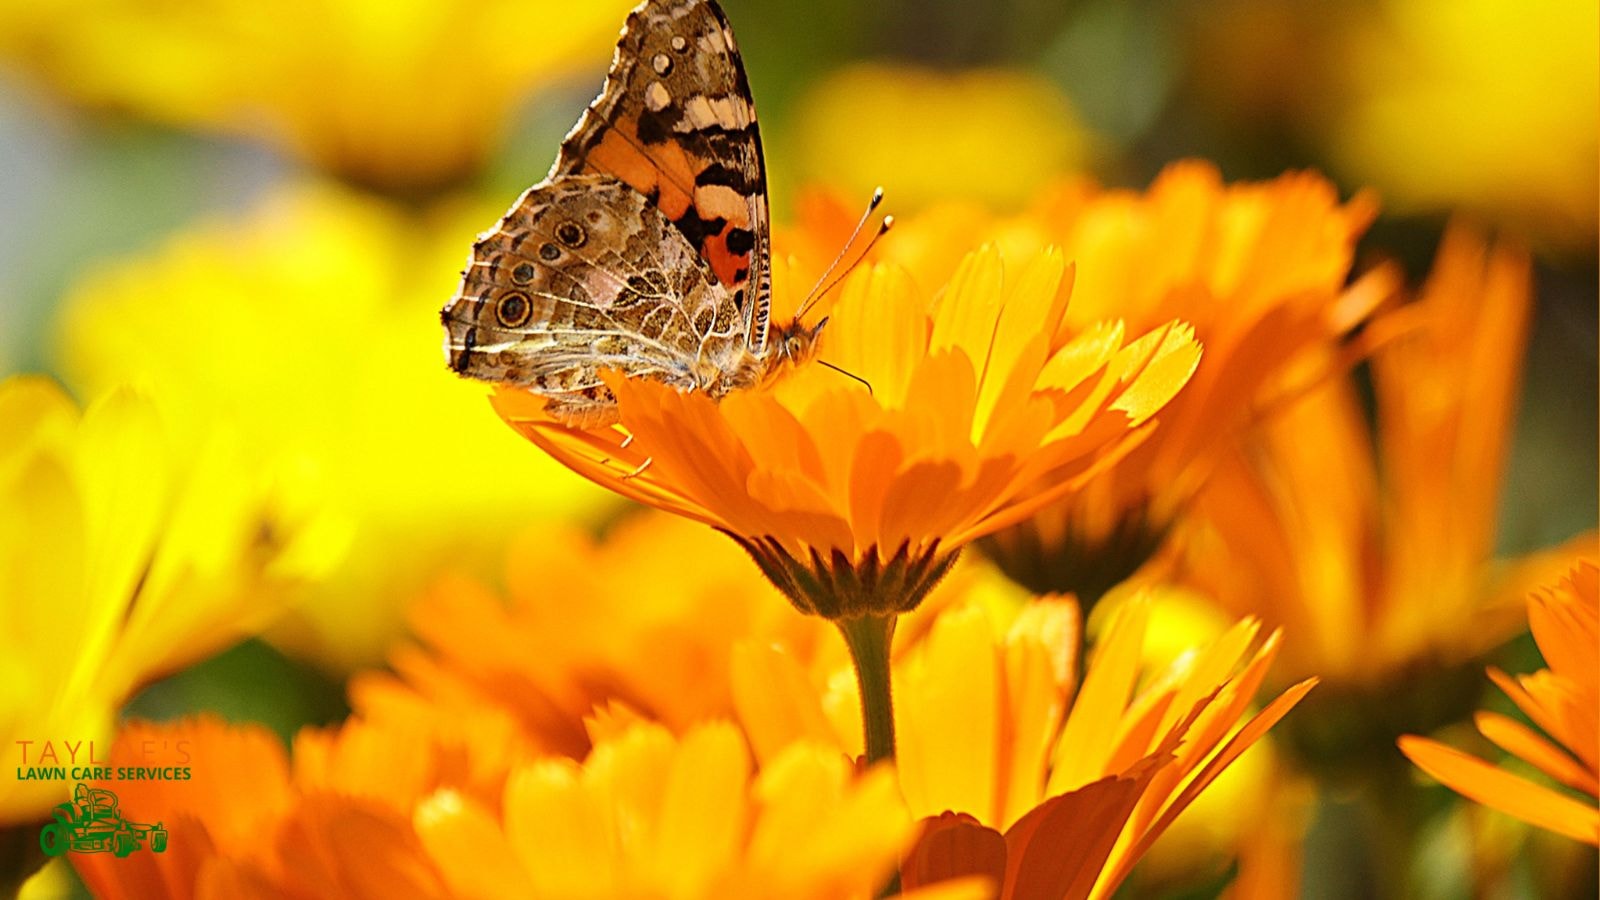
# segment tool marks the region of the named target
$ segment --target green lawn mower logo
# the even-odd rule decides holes
[[[109,789],[90,788],[80,782],[76,787],[73,803],[60,803],[53,811],[54,821],[45,825],[40,834],[40,846],[45,854],[52,857],[61,855],[69,850],[80,853],[111,852],[118,858],[126,857],[144,845],[157,854],[165,851],[169,834],[162,824],[148,825],[129,822],[120,814],[117,795]]]

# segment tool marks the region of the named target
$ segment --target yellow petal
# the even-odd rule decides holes
[[[511,893],[524,894],[532,890],[527,874],[522,870],[495,817],[471,799],[453,790],[441,790],[417,806],[413,820],[416,833],[453,895],[474,900],[491,900]]]
[[[806,674],[792,655],[777,647],[744,641],[734,648],[731,673],[734,701],[740,722],[760,762],[767,763],[791,744],[806,740],[826,745],[833,740],[832,729]]]
[[[715,874],[731,867],[742,851],[745,834],[745,794],[750,766],[742,737],[727,723],[713,723],[696,728],[683,738],[666,773],[659,823],[656,838],[653,882],[663,887],[669,896],[692,897],[702,896]]]
[[[1115,748],[1114,739],[1133,689],[1140,662],[1148,612],[1148,605],[1140,599],[1121,606],[1097,647],[1056,747],[1053,771],[1045,794],[1054,796],[1088,783],[1105,774],[1105,766]]]
[[[988,619],[980,608],[970,607],[942,615],[916,656],[908,660],[898,680],[895,710],[900,741],[897,748],[902,787],[912,814],[920,818],[950,810],[971,814],[992,823],[998,814],[993,774],[996,770],[1000,722],[1000,675]]]

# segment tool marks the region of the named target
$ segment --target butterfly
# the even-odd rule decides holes
[[[463,376],[522,386],[547,398],[547,413],[573,427],[597,427],[618,421],[615,397],[600,376],[608,368],[632,378],[649,378],[715,398],[764,383],[813,353],[822,323],[807,328],[798,319],[771,326],[770,235],[764,158],[750,88],[728,21],[714,0],[646,0],[628,16],[602,91],[567,135],[547,179],[526,190],[496,227],[478,237],[459,289],[442,311],[448,366]]]

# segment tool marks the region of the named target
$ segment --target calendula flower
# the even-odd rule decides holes
[[[313,586],[278,640],[338,668],[378,659],[400,629],[400,605],[448,562],[466,571],[486,571],[497,561],[506,535],[532,521],[584,514],[603,508],[606,497],[547,461],[529,457],[520,441],[483,415],[473,388],[440,375],[436,330],[438,297],[448,293],[460,252],[428,215],[411,216],[335,188],[302,186],[270,195],[248,217],[197,224],[148,254],[92,268],[70,289],[58,325],[59,359],[71,385],[91,395],[123,380],[139,379],[168,398],[171,426],[180,444],[222,420],[239,433],[250,457],[282,461],[313,487],[327,518],[348,530],[348,552],[322,582]]]
[[[895,618],[917,606],[967,542],[1024,517],[1097,473],[1134,443],[1144,425],[1187,380],[1200,353],[1186,326],[1174,322],[1130,341],[1119,322],[1072,330],[1063,324],[1071,283],[1061,254],[1046,251],[1008,279],[999,252],[990,246],[967,256],[936,302],[921,294],[903,270],[877,267],[856,274],[845,287],[820,342],[823,359],[870,385],[872,389],[821,366],[804,366],[774,386],[734,392],[719,402],[648,379],[609,378],[621,423],[584,430],[549,416],[542,397],[504,385],[494,395],[495,408],[508,423],[574,471],[633,499],[712,525],[737,540],[798,609],[836,621],[858,666],[872,762],[894,754],[887,668]],[[775,293],[793,310],[797,296],[782,273]],[[1042,480],[1054,486],[1042,494],[1027,493]]]
[[[889,770],[879,768],[857,776],[843,757],[830,748],[796,744],[754,771],[742,735],[727,723],[710,722],[676,738],[659,725],[639,724],[598,745],[582,765],[568,760],[538,760],[513,771],[498,812],[459,795],[439,793],[415,816],[417,831],[454,895],[467,898],[514,896],[565,898],[644,896],[679,898],[754,896],[785,898],[866,898],[886,882],[913,832]]]
[[[848,660],[820,618],[796,616],[781,596],[751,570],[749,558],[725,537],[679,517],[651,511],[624,519],[600,540],[571,528],[525,529],[509,542],[503,593],[462,575],[443,578],[416,603],[408,616],[416,642],[390,654],[392,673],[362,672],[351,681],[351,704],[358,712],[380,719],[430,719],[445,727],[461,710],[498,709],[516,723],[523,741],[546,752],[581,759],[589,752],[596,717],[652,721],[680,734],[696,723],[733,715],[732,647],[744,641],[781,646],[810,671],[835,671]],[[939,609],[972,592],[993,593],[993,580],[959,565],[900,630],[899,651],[913,645]]]
[[[1271,733],[1252,745],[1220,774],[1153,843],[1122,890],[1139,895],[1160,893],[1177,885],[1222,878],[1236,864],[1240,873],[1246,872],[1257,852],[1254,830],[1257,823],[1273,822],[1283,812],[1275,796],[1284,791],[1278,776],[1283,767]],[[1095,644],[1114,622],[1117,609],[1131,598],[1143,598],[1149,607],[1140,663],[1143,672],[1160,672],[1199,649],[1222,639],[1238,624],[1205,596],[1165,583],[1127,584],[1102,600],[1085,626],[1089,644]]]
[[[358,182],[403,192],[431,189],[473,174],[497,148],[522,102],[582,61],[600,59],[631,1],[526,4],[512,0],[417,0],[401,6],[371,0],[295,1],[275,5],[269,15],[257,7],[209,0],[173,6],[150,0],[96,0],[87,6],[27,0],[0,4],[0,54],[47,84],[84,104],[125,110],[179,126],[253,137],[282,148],[307,163]],[[529,52],[530,34],[537,34],[537,52]]]
[[[493,400],[510,425],[575,471],[623,495],[717,527],[737,539],[800,609],[833,618],[902,612],[914,608],[962,545],[1025,516],[1054,497],[1022,496],[1039,479],[1052,479],[1057,495],[1073,489],[1131,446],[1141,426],[1183,385],[1200,354],[1186,327],[1172,323],[1131,340],[1120,323],[1077,329],[1063,322],[1072,282],[1060,253],[1045,253],[1008,277],[998,250],[986,248],[967,256],[935,304],[900,269],[876,267],[850,278],[822,336],[820,358],[865,380],[871,390],[822,366],[804,366],[772,388],[734,392],[719,403],[645,379],[612,379],[622,423],[591,431],[567,426],[543,414],[544,400],[516,388],[499,388]]]
[[[1183,655],[1162,671],[1141,674],[1140,662],[1149,609],[1140,601],[1120,609],[1100,644],[1080,688],[1076,686],[1077,611],[1070,601],[1043,599],[1028,606],[1002,631],[982,608],[968,607],[944,613],[926,639],[897,666],[898,774],[910,811],[923,822],[922,836],[902,866],[902,884],[914,887],[957,875],[984,874],[1000,886],[1000,896],[1110,897],[1149,846],[1207,786],[1311,689],[1311,679],[1288,690],[1247,721],[1242,721],[1279,645],[1276,634],[1257,645],[1255,622],[1241,621],[1210,646]],[[838,681],[817,691],[787,655],[776,649],[746,646],[738,657],[739,713],[759,756],[797,739],[823,740],[846,731],[834,722],[839,707],[825,696],[838,691]]]
[[[1205,351],[1191,380],[1160,414],[1161,426],[1110,471],[981,544],[1007,572],[1037,593],[1073,592],[1088,604],[1138,569],[1158,547],[1233,436],[1346,361],[1332,351],[1398,284],[1392,269],[1380,268],[1348,285],[1355,243],[1375,212],[1365,195],[1342,204],[1333,185],[1312,173],[1291,173],[1267,182],[1226,184],[1212,165],[1190,161],[1168,167],[1145,192],[1101,190],[1085,182],[1061,183],[1021,216],[998,218],[952,206],[902,218],[878,251],[879,257],[900,262],[923,283],[938,284],[951,264],[952,250],[974,232],[991,237],[1019,257],[1053,243],[1076,268],[1073,299],[1063,318],[1073,328],[1112,318],[1126,322],[1130,333],[1144,332],[1175,318],[1190,324]],[[1055,481],[1045,477],[1032,488],[1033,497],[1059,489]]]
[[[1432,274],[1418,297],[1396,313],[1397,333],[1370,360],[1376,435],[1350,381],[1328,381],[1267,421],[1214,472],[1181,538],[1181,575],[1235,615],[1251,614],[1285,629],[1284,671],[1291,677],[1315,672],[1327,682],[1282,736],[1293,770],[1345,788],[1345,795],[1385,824],[1384,846],[1370,851],[1381,859],[1408,859],[1406,839],[1418,839],[1415,796],[1397,788],[1399,757],[1388,750],[1403,732],[1434,729],[1467,714],[1480,692],[1472,660],[1511,637],[1519,619],[1511,602],[1579,551],[1569,547],[1503,562],[1494,560],[1496,511],[1529,304],[1529,259],[1519,250],[1491,247],[1459,228],[1447,235]],[[1380,880],[1403,885],[1406,873],[1396,866],[1379,874]],[[1593,534],[1574,540],[1593,551]]]
[[[967,200],[1009,208],[1022,207],[1043,187],[1066,172],[1083,170],[1094,142],[1059,87],[1044,77],[1023,70],[975,69],[953,72],[875,62],[841,68],[817,83],[799,102],[792,157],[803,183],[830,186],[866,196],[879,184],[900,210]]]
[[[0,382],[0,615],[0,739],[18,776],[0,779],[0,825],[37,819],[72,792],[62,780],[19,777],[24,769],[85,765],[91,754],[104,758],[118,709],[140,686],[227,647],[264,626],[281,612],[292,588],[328,564],[327,535],[292,486],[242,464],[238,446],[218,432],[188,447],[176,440],[147,394],[122,388],[102,395],[81,411],[53,381],[21,375]]]
[[[1186,567],[1190,577],[1236,614],[1254,614],[1286,628],[1286,664],[1293,672],[1316,673],[1342,685],[1377,690],[1407,667],[1461,664],[1507,638],[1517,623],[1515,608],[1506,601],[1524,594],[1574,551],[1534,554],[1510,566],[1494,562],[1495,519],[1530,305],[1527,254],[1508,247],[1491,248],[1464,229],[1447,234],[1430,277],[1416,300],[1405,308],[1407,330],[1375,353],[1371,366],[1378,425],[1375,441],[1350,383],[1328,382],[1258,430],[1258,440],[1220,469],[1200,501],[1201,525],[1189,536]]]
[[[100,782],[117,793],[124,818],[166,829],[166,849],[116,859],[107,854],[71,854],[71,861],[97,898],[250,896],[556,898],[638,896],[697,898],[740,896],[867,898],[886,880],[914,832],[888,769],[858,775],[836,750],[798,745],[756,770],[737,730],[723,722],[703,722],[678,738],[659,725],[635,722],[597,739],[585,762],[507,754],[506,732],[474,730],[447,735],[397,722],[351,720],[336,730],[302,732],[289,758],[276,738],[259,726],[228,726],[210,717],[163,725],[131,724],[113,749],[111,764],[131,766],[153,747],[179,761],[191,777],[181,780]]]
[[[584,720],[599,708],[622,706],[677,733],[706,718],[731,714],[728,652],[741,638],[779,643],[806,657],[827,637],[822,622],[796,617],[774,590],[751,572],[748,558],[731,542],[694,523],[659,513],[630,518],[608,532],[603,544],[573,529],[528,529],[513,538],[507,550],[506,597],[466,577],[444,578],[412,609],[409,619],[420,646],[405,647],[391,656],[395,676],[361,675],[351,689],[355,708],[374,712],[423,704],[435,710],[486,705],[507,711],[519,724],[527,739],[549,751],[581,759],[590,749]]]
[[[1516,680],[1494,668],[1489,676],[1548,737],[1544,737],[1506,715],[1484,711],[1475,716],[1478,729],[1489,741],[1587,799],[1578,799],[1433,740],[1412,736],[1401,737],[1400,749],[1420,768],[1468,798],[1527,822],[1589,844],[1600,844],[1600,718],[1600,668],[1594,652],[1600,638],[1600,572],[1593,560],[1582,560],[1556,585],[1537,590],[1528,596],[1528,622],[1548,668]]]
[[[1383,0],[1371,14],[1326,31],[1335,36],[1327,69],[1339,74],[1324,103],[1310,105],[1323,119],[1312,126],[1327,135],[1334,159],[1350,176],[1378,187],[1397,211],[1416,213],[1466,209],[1514,227],[1538,241],[1565,250],[1592,250],[1597,220],[1596,154],[1600,143],[1594,111],[1600,103],[1600,41],[1593,26],[1593,6],[1580,0],[1556,0],[1523,8],[1487,0]]]
[[[126,820],[164,826],[167,848],[160,853],[139,851],[119,860],[106,854],[70,853],[70,861],[97,898],[159,898],[287,896],[373,898],[447,895],[443,881],[419,843],[412,821],[415,810],[439,791],[491,800],[499,796],[511,767],[523,759],[508,721],[484,717],[457,720],[470,725],[448,733],[396,720],[371,722],[354,719],[336,729],[303,731],[294,742],[292,760],[277,737],[259,725],[230,726],[209,715],[168,724],[133,723],[124,728],[110,754],[109,768],[139,767],[181,770],[187,777],[155,780],[107,779],[93,785],[114,791]]]

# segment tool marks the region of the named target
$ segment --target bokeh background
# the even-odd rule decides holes
[[[559,521],[602,530],[620,514],[616,502],[535,454],[443,369],[436,318],[473,236],[548,168],[558,142],[600,85],[627,1],[461,0],[290,2],[267,8],[219,2],[0,0],[0,373],[45,372],[83,399],[124,380],[151,385],[179,434],[199,434],[224,419],[249,457],[271,461],[291,497],[314,497],[319,550],[286,622],[140,694],[131,711],[161,717],[199,708],[268,723],[282,734],[342,717],[346,675],[384,660],[411,603],[443,567],[495,580],[510,540],[533,523]],[[816,187],[865,198],[880,183],[897,213],[955,200],[1004,211],[1018,209],[1053,179],[1082,174],[1108,185],[1143,188],[1172,160],[1205,158],[1234,181],[1308,168],[1327,174],[1345,197],[1370,189],[1382,211],[1360,246],[1363,261],[1395,260],[1420,281],[1449,220],[1463,219],[1533,250],[1537,301],[1500,517],[1499,551],[1507,557],[1554,545],[1596,524],[1597,109],[1600,105],[1600,23],[1590,1],[1509,4],[1485,0],[1354,0],[1336,3],[1202,0],[727,0],[760,112],[778,222]],[[1305,897],[1365,896],[1362,822],[1334,805],[1319,811],[1308,846]],[[1473,896],[1441,832],[1434,862],[1419,861],[1427,897]],[[1543,896],[1538,873],[1512,868],[1494,896]],[[1539,665],[1525,638],[1495,657],[1510,672]],[[1206,896],[1216,881],[1178,879],[1170,896]]]

